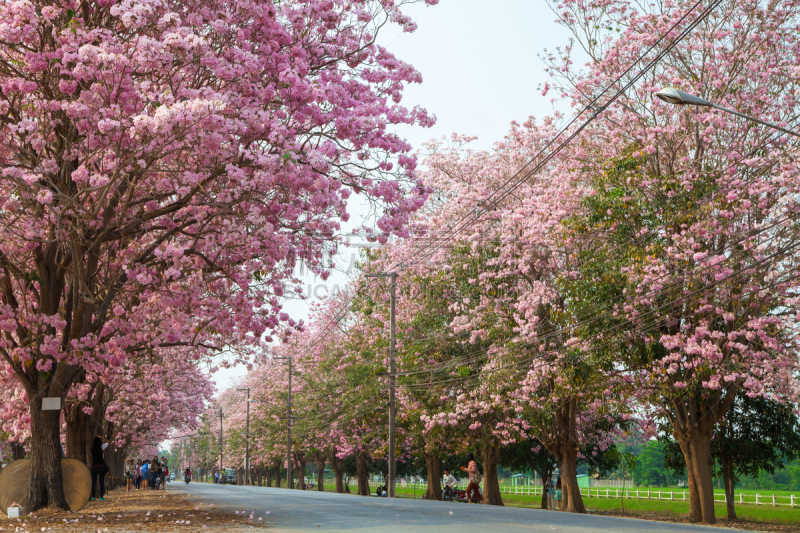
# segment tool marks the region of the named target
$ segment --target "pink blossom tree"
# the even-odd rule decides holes
[[[653,99],[653,92],[670,85],[741,112],[789,127],[797,115],[798,72],[791,58],[800,50],[793,33],[800,14],[798,2],[783,3],[779,8],[736,0],[722,3],[699,26],[585,132],[574,168],[581,171],[594,193],[586,198],[582,232],[597,236],[598,253],[583,268],[584,278],[605,291],[593,315],[592,348],[613,354],[642,403],[650,407],[653,416],[669,420],[687,464],[691,521],[715,522],[710,456],[713,428],[723,417],[738,393],[796,401],[797,393],[795,278],[797,267],[796,172],[786,150],[786,139],[769,129],[711,109],[677,108]],[[617,75],[629,80],[626,70],[643,48],[690,11],[691,1],[632,7],[628,2],[579,3],[569,0],[553,5],[561,21],[576,35],[577,43],[593,60],[582,69],[573,64],[571,47],[549,57],[554,90],[582,107]]]
[[[164,3],[66,1],[55,3],[21,0],[3,5],[0,115],[5,125],[0,142],[0,291],[0,352],[29,396],[32,439],[29,507],[33,510],[49,505],[65,508],[58,456],[59,412],[41,411],[42,397],[64,397],[81,372],[119,366],[133,345],[141,307],[157,299],[162,310],[190,308],[204,319],[219,344],[236,337],[243,342],[280,329],[279,302],[291,280],[291,267],[298,258],[322,271],[319,258],[346,217],[346,199],[354,191],[386,206],[373,237],[383,241],[392,233],[403,234],[408,213],[420,206],[428,192],[418,184],[408,144],[389,131],[389,124],[431,124],[425,110],[400,105],[404,85],[421,81],[417,71],[374,43],[378,29],[391,20],[411,32],[415,27],[396,2],[289,1],[277,4],[240,1],[223,5],[191,1]],[[149,344],[195,343],[197,339],[163,328]]]

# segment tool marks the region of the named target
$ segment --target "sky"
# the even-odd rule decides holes
[[[478,136],[473,147],[488,150],[507,133],[511,120],[523,121],[530,116],[542,118],[557,109],[566,110],[564,104],[552,104],[549,97],[542,96],[539,88],[548,78],[539,55],[545,50],[568,44],[569,32],[555,22],[556,17],[544,1],[518,0],[440,0],[439,5],[426,7],[423,2],[405,7],[405,13],[414,18],[419,28],[412,34],[403,33],[398,27],[387,27],[378,38],[379,43],[401,59],[412,64],[422,75],[423,83],[406,87],[402,104],[409,108],[419,104],[437,117],[436,125],[428,129],[399,126],[396,131],[416,148],[430,139],[448,137],[453,133]],[[320,298],[348,282],[346,272],[334,272],[325,282],[306,275],[306,292],[309,288],[313,299]],[[213,377],[220,390],[226,388],[237,378],[246,373],[245,367],[219,370]],[[290,301],[284,309],[297,320],[307,318],[310,301]],[[353,246],[345,247],[335,262],[347,269],[358,253],[358,242],[354,241]],[[354,204],[353,209],[358,215],[359,206]],[[359,216],[353,216],[353,222],[359,223]]]

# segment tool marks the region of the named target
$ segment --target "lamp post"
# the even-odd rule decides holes
[[[250,454],[249,445],[249,427],[250,405],[250,388],[238,388],[237,391],[247,391],[247,401],[246,403],[247,407],[246,430],[246,450],[245,473],[245,485],[249,485]]]
[[[390,364],[389,375],[390,379],[389,402],[389,447],[388,470],[388,485],[387,490],[389,498],[395,498],[396,460],[396,445],[395,441],[396,425],[396,417],[395,382],[396,378],[395,371],[395,352],[396,354],[395,328],[396,286],[397,276],[396,272],[387,273],[369,274],[365,277],[372,278],[389,278],[391,282],[390,293]]]
[[[288,394],[287,417],[287,488],[294,488],[292,476],[291,447],[292,443],[291,436],[292,405],[291,400],[292,357],[290,355],[286,357],[273,357],[273,359],[280,360],[288,360]]]
[[[673,88],[665,88],[655,93],[655,96],[668,103],[675,105],[689,105],[703,107],[709,107],[732,114],[736,116],[740,117],[794,136],[800,137],[800,133],[795,132],[742,113],[721,106],[704,99]]]

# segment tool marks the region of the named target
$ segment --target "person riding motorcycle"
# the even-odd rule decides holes
[[[443,501],[453,501],[453,493],[456,486],[457,482],[456,478],[451,474],[449,469],[444,469],[443,474],[444,474],[443,485],[444,485],[443,492]]]

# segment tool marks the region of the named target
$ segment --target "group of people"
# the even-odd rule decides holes
[[[467,456],[467,467],[460,467],[462,471],[468,472],[469,478],[469,483],[466,490],[467,503],[477,502],[481,503],[483,498],[480,492],[480,485],[482,477],[478,470],[478,466],[473,454],[469,453]],[[558,510],[562,499],[562,486],[560,476],[555,484],[552,482],[552,476],[548,476],[544,486],[544,489],[547,496],[547,508],[550,510]],[[452,502],[458,481],[446,467],[443,471],[443,500]]]
[[[134,489],[160,488],[165,488],[169,474],[168,461],[163,455],[159,461],[158,456],[154,456],[153,461],[145,460],[139,460],[135,465],[132,458],[125,459],[124,471],[128,492]],[[92,440],[91,451],[92,464],[90,469],[92,482],[91,493],[91,499],[94,500],[105,501],[105,476],[110,471],[105,461],[104,453],[109,445],[108,441],[99,435]]]
[[[549,510],[558,510],[562,499],[562,489],[561,478],[559,477],[555,485],[552,480],[552,476],[548,476],[545,485],[545,491],[547,495],[547,505]]]
[[[160,462],[158,456],[154,456],[152,461],[139,459],[134,465],[133,458],[128,458],[125,463],[125,475],[127,486],[127,492],[134,490],[166,488],[166,481],[169,475],[168,460],[162,455]]]
[[[467,472],[469,479],[469,483],[466,490],[467,503],[477,502],[475,503],[482,503],[483,497],[480,492],[480,484],[482,480],[482,476],[478,470],[478,466],[473,453],[468,453],[466,458],[467,466],[460,467],[461,470]],[[449,469],[445,468],[443,472],[443,500],[448,501],[452,501],[454,492],[457,485],[457,480],[451,473]]]

